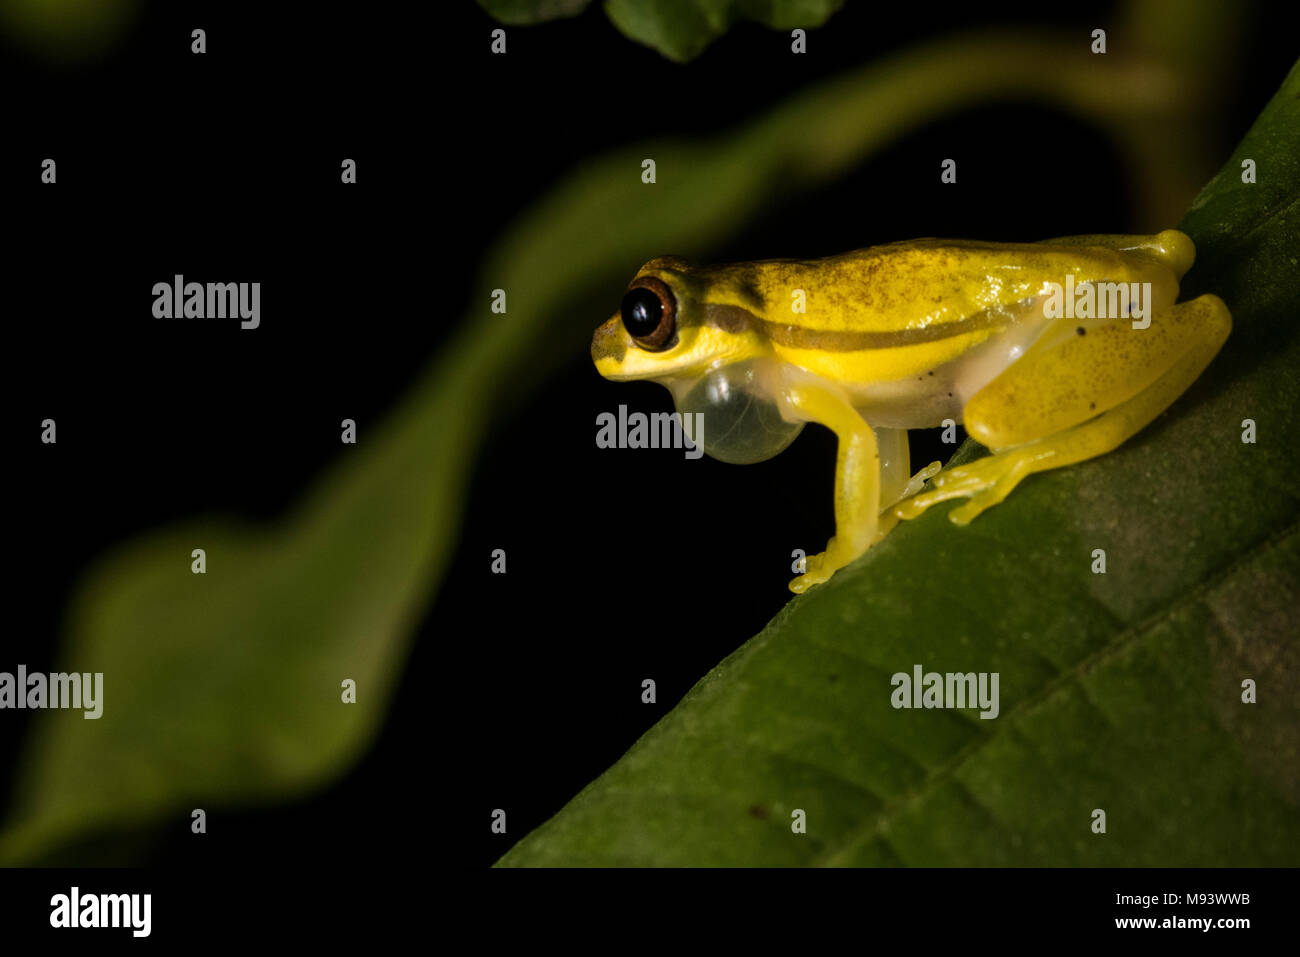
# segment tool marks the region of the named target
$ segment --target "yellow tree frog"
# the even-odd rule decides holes
[[[703,450],[724,462],[757,462],[781,452],[809,421],[831,428],[838,440],[834,496],[836,534],[790,586],[796,593],[827,580],[903,521],[950,497],[969,499],[949,515],[960,526],[1003,499],[1030,474],[1073,464],[1111,451],[1159,415],[1201,374],[1228,336],[1232,322],[1224,302],[1211,294],[1176,305],[1179,282],[1194,260],[1195,247],[1187,235],[1170,229],[1151,236],[1089,235],[1026,243],[923,239],[882,245],[817,260],[773,260],[699,267],[671,255],[650,260],[635,274],[618,312],[595,331],[591,353],[599,374],[611,380],[653,379],[668,387],[681,414],[704,413]],[[940,474],[938,461],[911,475],[906,429],[936,427],[948,419],[959,422],[994,454]]]

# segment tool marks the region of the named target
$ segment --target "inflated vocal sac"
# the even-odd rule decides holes
[[[799,434],[805,423],[785,421],[773,397],[780,388],[779,372],[772,363],[759,360],[750,360],[721,366],[698,378],[677,380],[667,384],[673,393],[677,411],[684,417],[702,412],[703,449],[711,457],[733,464],[747,464],[766,460],[783,451]],[[700,419],[685,420],[691,435],[695,437]]]

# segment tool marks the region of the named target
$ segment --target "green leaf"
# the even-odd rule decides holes
[[[587,162],[519,218],[487,255],[468,301],[480,304],[395,410],[311,486],[293,510],[278,521],[252,526],[223,517],[203,518],[126,543],[89,568],[69,615],[59,669],[106,673],[104,717],[94,722],[60,709],[33,714],[9,816],[0,835],[0,863],[45,862],[71,841],[187,819],[188,809],[268,803],[298,797],[347,771],[377,733],[417,622],[434,595],[455,547],[469,470],[508,383],[533,382],[584,347],[638,264],[667,250],[698,256],[742,229],[762,210],[775,184],[787,195],[838,178],[884,144],[947,111],[1021,88],[1106,123],[1126,114],[1157,114],[1165,102],[1116,58],[1100,65],[1073,38],[993,34],[943,40],[833,79],[782,104],[767,116],[714,142],[647,142]],[[511,289],[509,321],[487,309],[495,288]],[[340,704],[340,681],[347,676],[358,682],[357,704]],[[659,184],[641,183],[641,160],[657,159]],[[207,549],[207,574],[190,574],[191,550]],[[1158,164],[1162,156],[1155,147],[1141,159]]]
[[[447,387],[432,395],[421,389],[366,444],[372,447],[333,468],[285,520],[263,529],[216,517],[165,530],[119,548],[90,571],[71,608],[64,657],[77,671],[104,673],[102,718],[86,721],[78,710],[47,710],[36,714],[12,817],[0,839],[0,862],[28,864],[80,834],[130,830],[167,817],[188,820],[188,809],[290,798],[325,782],[356,760],[381,723],[416,620],[448,554],[443,543],[454,533],[464,474],[437,464],[460,456],[475,442],[482,415],[455,402],[453,382],[473,389],[467,370],[446,369]],[[356,704],[341,703],[344,678],[357,682]],[[192,549],[205,550],[206,573],[191,572]]]
[[[605,9],[609,18],[626,37],[654,49],[670,59],[680,62],[691,60],[739,21],[754,21],[776,30],[810,29],[820,26],[843,6],[844,0],[606,0]],[[480,6],[501,22],[516,25],[530,25],[580,14],[591,0],[478,0]]]
[[[672,60],[684,62],[696,57],[710,44],[729,30],[733,23],[742,20],[754,21],[776,30],[788,31],[797,28],[811,29],[820,26],[843,5],[844,0],[606,0],[605,9],[612,22],[629,38],[653,48]]]
[[[67,63],[99,58],[118,45],[139,15],[142,7],[141,0],[4,0],[0,5],[0,31],[33,52],[54,62]]]
[[[591,0],[478,0],[479,5],[500,22],[512,25],[530,25],[578,15],[590,4]]]
[[[897,530],[858,563],[787,606],[766,628],[718,666],[609,770],[502,858],[501,865],[1295,865],[1300,858],[1300,640],[1300,533],[1294,411],[1300,399],[1296,250],[1300,144],[1300,71],[1297,67],[1182,225],[1202,252],[1187,287],[1223,294],[1234,315],[1234,331],[1217,360],[1171,410],[1116,452],[1078,466],[1031,477],[1004,503],[958,529],[939,507]],[[890,676],[920,663],[926,670],[999,672],[1001,713],[990,721],[973,711],[892,709]],[[1257,160],[1261,182],[1241,185],[1241,158]],[[1106,575],[1089,571],[1095,548],[1108,552]],[[1245,678],[1258,682],[1258,704],[1241,702]],[[792,834],[793,810],[807,812],[807,835]],[[1107,812],[1106,834],[1091,832],[1093,809]],[[1258,443],[1241,441],[1246,418],[1257,423]]]

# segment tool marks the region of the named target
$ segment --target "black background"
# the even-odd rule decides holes
[[[808,56],[788,56],[788,36],[741,24],[690,65],[673,64],[620,36],[597,7],[574,20],[510,32],[507,57],[487,53],[492,20],[471,4],[314,6],[276,20],[229,4],[151,4],[123,47],[97,65],[57,69],[7,48],[0,77],[6,106],[0,176],[4,220],[9,589],[4,661],[50,670],[67,597],[87,564],[116,542],[169,521],[212,512],[272,520],[339,451],[338,420],[356,418],[363,440],[471,310],[469,281],[490,241],[581,157],[664,133],[712,134],[759,115],[792,91],[879,56],[964,27],[1000,25],[1110,26],[1111,5],[853,3],[810,35]],[[75,865],[117,862],[238,867],[257,860],[307,870],[347,854],[362,865],[397,859],[425,866],[487,866],[612,763],[712,666],[754,633],[788,600],[790,548],[819,551],[832,530],[833,437],[813,428],[777,459],[747,468],[594,448],[595,415],[618,408],[669,409],[668,394],[654,384],[607,384],[591,369],[587,334],[551,344],[569,360],[549,383],[502,383],[503,409],[478,461],[452,568],[425,619],[383,733],[358,768],[319,795],[291,805],[210,814],[207,840],[190,835],[188,816],[67,848],[52,860]],[[833,188],[781,204],[722,251],[717,260],[823,255],[922,234],[1022,241],[1074,233],[1131,231],[1134,200],[1115,145],[1099,131],[1024,98],[966,111],[907,136]],[[172,276],[262,282],[262,328],[153,320],[150,287]],[[1225,156],[1284,76],[1294,50],[1261,20],[1253,26],[1223,127],[1210,128]],[[660,539],[628,541],[592,503],[636,503],[668,486]],[[26,713],[7,712],[0,727],[0,802],[7,802]],[[1030,135],[1080,148],[1032,163],[1018,146]],[[962,155],[959,185],[938,184],[938,157]],[[948,454],[932,437],[918,437],[914,463]],[[509,552],[509,575],[490,575],[488,555],[498,546]],[[734,507],[706,518],[689,504],[725,497]],[[39,163],[57,157],[58,187],[39,185]],[[339,161],[357,159],[359,185],[340,186]],[[510,835],[490,834],[489,812],[508,809]],[[58,420],[58,445],[40,445],[39,422]],[[207,29],[208,54],[190,55],[192,27]],[[1047,201],[1066,181],[1080,184],[1071,204]],[[658,704],[640,704],[642,678],[658,681]],[[590,328],[615,309],[619,287]]]

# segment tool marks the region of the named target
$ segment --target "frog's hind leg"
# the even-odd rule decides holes
[[[892,509],[897,519],[912,519],[939,502],[961,496],[971,500],[948,516],[956,524],[966,524],[984,510],[1002,501],[1022,479],[1033,473],[1070,465],[1111,451],[1148,424],[1176,400],[1212,360],[1231,330],[1231,319],[1225,304],[1216,296],[1208,295],[1156,311],[1148,329],[1133,329],[1127,318],[1096,327],[1042,352],[1031,351],[973,396],[965,408],[964,419],[969,433],[996,454],[938,475],[931,490],[913,496]]]

